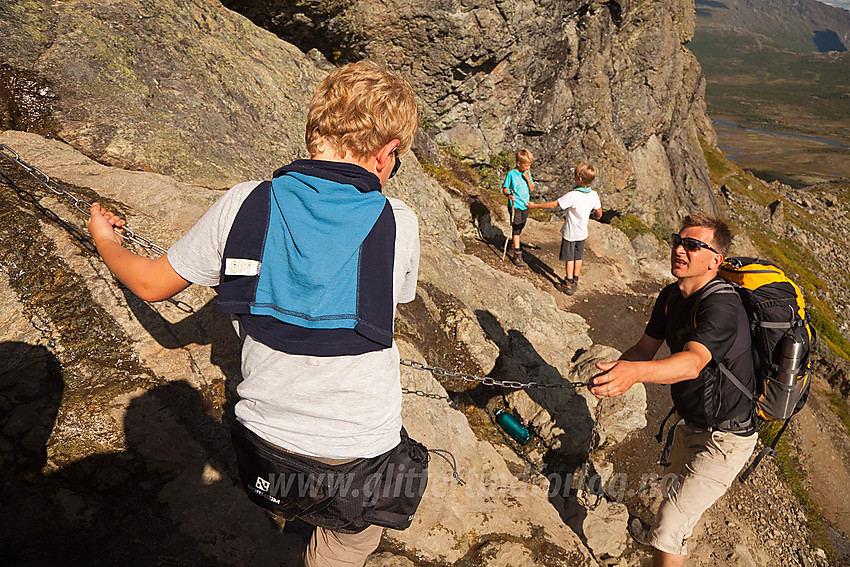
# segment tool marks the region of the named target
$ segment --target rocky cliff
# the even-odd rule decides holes
[[[367,56],[385,60],[411,79],[422,101],[423,124],[429,134],[479,164],[500,152],[528,145],[538,157],[538,177],[547,196],[571,187],[570,168],[583,159],[597,162],[603,170],[599,183],[611,208],[640,215],[647,225],[666,224],[687,210],[715,210],[698,137],[713,141],[702,98],[704,82],[699,66],[683,44],[693,35],[694,7],[688,1],[608,2],[484,2],[469,3],[362,2],[252,3],[250,14],[305,50],[317,46],[331,61]],[[104,163],[174,175],[183,181],[217,188],[264,171],[300,152],[300,131],[277,116],[301,116],[300,102],[317,80],[315,67],[289,44],[275,40],[214,2],[172,2],[166,10],[148,2],[72,2],[59,5],[37,0],[5,3],[0,9],[0,24],[7,38],[21,38],[3,45],[5,97],[14,103],[6,125],[27,120],[67,141]],[[162,16],[177,9],[176,20]]]
[[[698,137],[713,143],[713,133],[703,104],[704,78],[694,57],[684,46],[694,33],[694,4],[688,0],[604,2],[533,0],[506,1],[494,0],[415,2],[404,0],[378,2],[373,0],[311,1],[267,0],[259,3],[229,0],[225,3],[305,50],[316,49],[334,62],[366,56],[382,60],[411,79],[421,100],[426,133],[474,163],[487,163],[493,155],[527,146],[538,158],[535,171],[546,197],[554,198],[573,186],[571,168],[582,161],[592,161],[602,168],[598,183],[607,205],[620,211],[637,213],[647,225],[666,225],[687,210],[716,210]]]

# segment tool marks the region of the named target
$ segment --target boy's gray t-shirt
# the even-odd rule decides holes
[[[398,351],[395,344],[390,348],[354,356],[320,357],[287,354],[270,348],[246,335],[234,317],[234,326],[242,342],[242,381],[236,389],[240,399],[234,408],[237,419],[264,439],[289,451],[310,456],[337,459],[376,457],[398,445],[401,425],[401,393]],[[236,185],[214,204],[186,235],[168,250],[167,259],[175,271],[186,280],[199,285],[218,286],[224,247],[232,224],[243,201],[259,182],[251,181]],[[418,221],[412,210],[400,200],[389,198],[396,221],[396,233],[393,295],[396,304],[412,301],[415,296],[419,257]]]

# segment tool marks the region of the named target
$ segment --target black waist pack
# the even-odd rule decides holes
[[[231,428],[231,432],[243,489],[254,503],[286,519],[299,519],[308,523],[341,533],[358,533],[371,524],[401,530],[408,528],[427,485],[428,449],[412,439],[401,428],[401,441],[394,449],[373,458],[356,459],[341,465],[326,464],[308,457],[287,452],[266,442],[237,421]]]

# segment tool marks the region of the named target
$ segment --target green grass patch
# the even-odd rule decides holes
[[[647,226],[636,216],[629,214],[626,215],[618,216],[612,219],[611,225],[621,231],[630,239],[643,234],[652,234],[653,230]]]
[[[489,160],[490,167],[503,172],[507,172],[515,166],[516,162],[515,154],[509,150],[505,150],[491,156]]]
[[[480,183],[480,185],[495,195],[502,195],[501,189],[504,179],[504,174],[499,170],[491,168],[484,166],[486,167],[481,167],[476,170]]]
[[[442,185],[454,188],[455,190],[464,191],[466,188],[464,184],[450,169],[424,162],[421,163],[421,164],[425,173],[434,178]]]
[[[842,423],[848,435],[850,435],[850,407],[841,395],[835,392],[829,391],[825,392],[825,394],[833,411]]]
[[[824,315],[821,310],[814,306],[808,306],[807,310],[814,326],[818,333],[818,339],[825,341],[830,350],[839,356],[850,361],[850,344],[838,328],[833,319]]]
[[[783,435],[776,447],[776,454],[774,461],[778,467],[780,476],[807,512],[807,524],[811,533],[810,545],[823,549],[832,562],[836,556],[829,538],[828,529],[822,513],[808,490],[809,480],[803,471],[803,467],[796,449],[787,437]],[[782,423],[778,422],[763,423],[759,435],[760,440],[765,446],[771,444]]]
[[[477,174],[481,186],[488,190],[495,195],[503,195],[501,190],[506,173],[514,167],[516,163],[514,153],[508,150],[491,155],[489,161],[489,165],[478,166],[475,170]]]

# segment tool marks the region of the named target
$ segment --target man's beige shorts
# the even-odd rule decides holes
[[[757,441],[757,433],[744,437],[725,432],[712,432],[680,422],[676,427],[670,455],[670,466],[667,471],[679,475],[669,488],[649,535],[651,545],[657,549],[667,553],[683,555],[687,553],[686,544],[703,512],[722,496],[746,464],[753,452]]]

